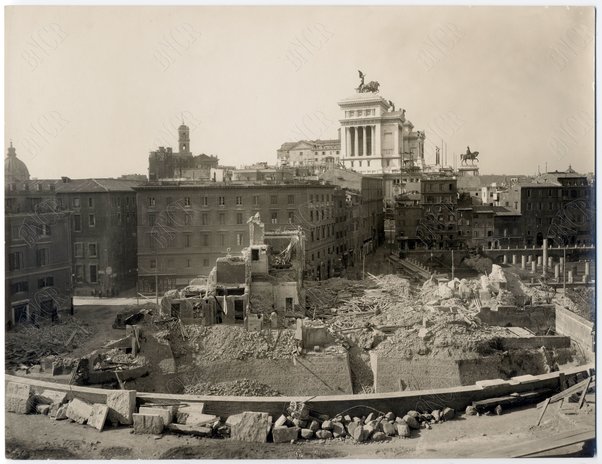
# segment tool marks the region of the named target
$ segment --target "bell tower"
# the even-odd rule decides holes
[[[179,154],[186,153],[190,153],[190,144],[189,127],[183,123],[178,129],[179,143]]]

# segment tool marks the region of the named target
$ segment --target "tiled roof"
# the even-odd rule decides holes
[[[140,185],[142,182],[138,181],[121,179],[73,179],[66,182],[56,183],[56,193],[84,192],[88,193],[101,192],[126,191],[133,191],[133,187]]]

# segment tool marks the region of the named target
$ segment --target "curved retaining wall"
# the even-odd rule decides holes
[[[560,386],[560,374],[563,374],[570,385],[589,375],[595,364],[590,364],[536,376],[527,375],[505,380],[497,379],[481,381],[469,386],[428,390],[355,395],[276,397],[227,397],[192,395],[180,395],[136,392],[136,402],[140,404],[149,403],[201,402],[205,404],[205,412],[225,417],[245,411],[267,412],[274,416],[284,412],[291,401],[305,401],[315,411],[333,416],[348,411],[352,414],[367,414],[374,409],[384,412],[391,411],[398,415],[412,409],[423,410],[431,410],[447,406],[461,411],[473,401],[539,389],[559,390]],[[70,396],[83,398],[104,403],[103,399],[110,390],[105,390],[87,387],[78,387],[31,379],[24,377],[5,375],[5,381],[17,382],[33,385],[40,388],[71,392]]]

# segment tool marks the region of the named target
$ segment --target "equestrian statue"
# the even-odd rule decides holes
[[[478,151],[472,152],[471,151],[469,146],[467,146],[467,150],[465,154],[461,154],[461,164],[466,164],[469,159],[474,166],[474,161],[479,161],[478,158],[479,153]]]

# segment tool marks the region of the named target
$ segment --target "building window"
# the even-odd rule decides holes
[[[186,267],[189,268],[191,267],[191,261],[192,260],[188,259],[186,261]]]
[[[242,196],[236,196],[236,205],[238,205],[238,206],[242,205]]]
[[[89,243],[88,246],[88,256],[91,257],[97,257],[97,244],[95,243]]]
[[[289,211],[288,214],[288,222],[289,224],[293,224],[295,220],[295,216],[294,211]]]
[[[46,287],[52,287],[54,284],[54,280],[53,276],[49,276],[44,278],[38,279],[38,289],[40,289]]]
[[[309,198],[309,202],[310,204],[313,203],[313,194],[310,194]]]
[[[225,223],[225,213],[219,213],[218,216],[218,220],[220,225],[224,225]]]
[[[95,227],[95,215],[93,214],[89,214],[89,227]]]
[[[293,195],[288,195],[287,199],[287,203],[290,205],[294,204],[295,202],[295,196]]]
[[[209,235],[207,234],[202,234],[202,245],[206,247],[207,246],[209,246]]]
[[[208,207],[208,198],[207,196],[203,196],[202,199],[202,205],[206,207],[207,205]]]
[[[224,206],[225,204],[225,197],[223,196],[219,196],[218,199],[218,205],[220,206]]]
[[[29,290],[29,286],[27,281],[19,281],[21,282],[16,282],[11,285],[11,293],[13,294],[21,292],[26,292]]]
[[[225,245],[225,235],[226,234],[222,233],[218,236],[220,237],[220,245],[223,246]]]
[[[237,213],[236,218],[236,223],[239,224],[243,224],[243,213]]]
[[[79,232],[82,230],[81,225],[81,216],[79,215],[74,215],[73,218],[73,227],[75,232]]]
[[[189,214],[185,214],[184,219],[185,226],[186,225],[191,225],[192,219],[191,215]]]
[[[237,236],[237,245],[239,246],[243,245],[243,233],[237,233],[236,238]]]
[[[148,197],[148,206],[151,207],[155,207],[156,204],[155,199],[154,197]]]
[[[48,261],[48,249],[44,248],[42,249],[38,249],[36,252],[36,262],[37,266],[44,266],[49,264]]]
[[[203,260],[203,266],[207,267],[208,265],[209,267],[209,259],[205,258]]]
[[[155,259],[151,259],[150,262],[150,268],[152,269],[156,269],[156,261]]]
[[[202,213],[201,216],[201,224],[204,225],[208,225],[208,213]]]
[[[271,223],[273,224],[277,224],[278,222],[278,212],[274,211],[272,211],[271,214]]]
[[[184,237],[184,246],[185,248],[189,248],[191,245],[191,238],[190,234],[185,234]]]
[[[189,207],[191,206],[191,202],[190,197],[185,197],[184,200],[184,206]]]
[[[9,254],[9,269],[10,271],[22,269],[23,265],[22,252],[14,252]]]
[[[76,281],[79,282],[83,282],[85,279],[85,269],[84,265],[76,265],[75,268],[75,273]]]
[[[258,205],[259,203],[259,196],[255,195],[253,197],[253,205]]]
[[[80,198],[73,198],[72,201],[72,206],[75,208],[79,208],[80,206]]]
[[[74,256],[77,257],[83,257],[83,243],[79,242],[75,242],[74,245]]]
[[[270,198],[270,204],[274,205],[278,203],[278,196],[276,195],[271,195]]]
[[[89,197],[88,200],[88,207],[93,208],[94,206],[94,199],[91,197]]]
[[[156,222],[156,217],[154,213],[149,213],[147,217],[148,221],[148,225],[150,226],[154,226]]]

